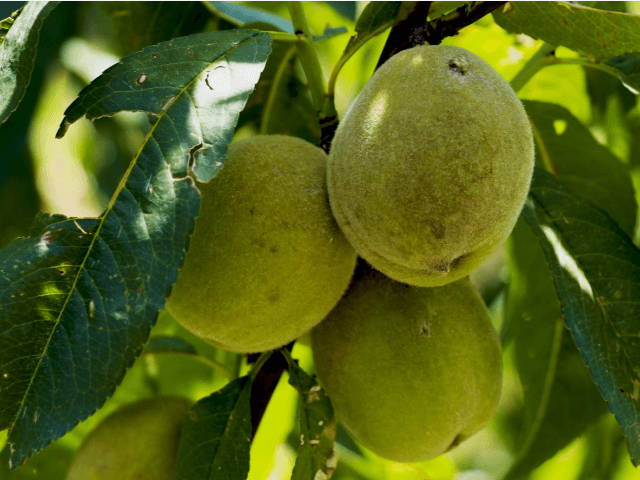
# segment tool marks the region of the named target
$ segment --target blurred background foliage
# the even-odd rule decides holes
[[[39,210],[83,217],[100,215],[149,127],[144,114],[121,114],[91,122],[78,122],[62,140],[54,137],[64,112],[80,90],[118,59],[143,47],[175,36],[235,27],[224,15],[216,14],[215,2],[182,2],[178,18],[170,4],[156,11],[157,21],[142,28],[135,36],[126,34],[138,27],[127,23],[127,9],[157,9],[155,2],[143,3],[62,2],[45,21],[31,83],[20,107],[0,129],[0,248],[18,236],[26,236],[32,220]],[[94,426],[120,405],[158,394],[180,394],[196,400],[223,386],[232,374],[249,370],[243,359],[202,342],[176,323],[168,313],[163,313],[152,333],[152,339],[169,336],[182,338],[194,346],[199,355],[150,348],[138,359],[120,387],[100,411],[11,473],[7,468],[9,451],[5,446],[7,432],[0,432],[0,480],[27,479],[63,480],[74,451]],[[504,387],[500,406],[491,426],[449,453],[425,463],[405,465],[382,460],[355,443],[342,428],[338,432],[336,447],[341,459],[333,478],[337,480],[452,480],[500,480],[512,465],[523,420],[522,388],[514,366],[514,347],[505,334]],[[640,118],[636,97],[607,73],[571,64],[544,68],[518,93],[522,99],[550,102],[565,107],[631,171],[637,198],[640,191]],[[531,480],[626,480],[640,477],[630,463],[621,429],[608,412],[569,445],[531,473]],[[288,385],[286,373],[279,383],[252,446],[250,480],[289,479],[294,463],[299,435],[296,430],[297,393]],[[442,43],[464,47],[483,58],[509,81],[542,44],[524,35],[512,35],[499,28],[490,14]],[[349,32],[315,44],[327,79],[354,29],[355,20],[367,2],[307,2],[305,8],[311,30],[318,36],[328,27],[346,27]],[[389,31],[360,48],[342,70],[336,88],[336,108],[341,116],[371,76]],[[472,276],[490,308],[496,329],[505,333],[503,303],[508,274],[504,249]],[[290,16],[285,2],[238,2],[288,20]],[[591,7],[640,14],[640,2],[586,2]],[[295,345],[293,355],[307,372],[314,372],[310,348],[302,341]],[[253,136],[260,130],[256,120],[248,115],[235,137]],[[22,6],[23,2],[0,2],[0,20]],[[557,53],[565,57],[576,56],[574,52],[560,48]],[[294,92],[308,95],[302,82]],[[640,241],[640,230],[636,221],[635,239]],[[304,78],[299,65],[293,67]]]

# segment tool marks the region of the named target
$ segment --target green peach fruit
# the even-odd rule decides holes
[[[446,452],[486,426],[490,421],[497,406],[501,390],[502,372],[500,346],[483,302],[467,278],[440,287],[430,288],[415,287],[394,281],[373,270],[362,272],[358,269],[356,275],[360,275],[328,317],[311,331],[312,347],[318,379],[330,397],[338,419],[356,439],[379,456],[398,462],[415,462],[427,460]]]
[[[145,400],[124,406],[109,416],[92,431],[76,454],[66,480],[173,480],[179,437],[183,422],[192,402],[186,398],[173,396],[165,396]]]
[[[199,185],[202,197],[200,214],[185,262],[166,307],[179,323],[211,344],[234,352],[251,353],[278,348],[301,336],[322,320],[338,301],[348,285],[355,266],[356,253],[340,230],[331,213],[326,186],[326,155],[323,150],[299,138],[275,135],[255,137],[229,146],[225,166],[211,182]]]
[[[328,166],[328,184],[331,207],[340,227],[359,253],[378,270],[399,281],[418,286],[440,286],[464,277],[480,265],[511,233],[529,190],[534,164],[534,147],[531,127],[522,104],[510,86],[491,66],[471,52],[452,46],[421,46],[400,52],[387,61],[372,77],[341,120],[332,144]]]

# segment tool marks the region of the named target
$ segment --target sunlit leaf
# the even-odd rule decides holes
[[[594,139],[589,130],[566,109],[556,104],[531,101],[523,101],[524,105],[532,124],[536,146],[536,161],[539,166],[553,172],[562,182],[576,193],[588,199],[610,214],[629,235],[633,231],[636,218],[637,207],[634,190],[627,167],[605,147],[601,145]]]
[[[191,170],[199,181],[208,181],[215,176],[221,167],[239,115],[259,78],[271,49],[269,35],[255,31],[233,30],[182,37],[150,47],[130,56],[108,69],[81,92],[76,100],[65,112],[65,117],[57,134],[60,139],[71,124],[84,115],[90,120],[115,114],[120,111],[142,111],[159,118],[152,133],[166,161],[171,165],[174,176],[183,177]]]
[[[250,377],[244,376],[230,383],[221,390],[199,401],[191,408],[183,426],[178,450],[175,475],[175,479],[204,480],[218,478],[228,480],[244,480],[249,472],[251,425],[251,414],[250,401],[252,381]]]
[[[640,94],[640,55],[640,52],[630,53],[612,58],[604,63],[617,69],[621,80],[626,87],[632,92],[637,95]]]
[[[572,3],[559,1],[539,2],[515,2],[508,2],[503,8],[492,12],[496,23],[509,32],[526,34],[536,39],[540,39],[553,45],[561,45],[588,56],[604,60],[630,52],[640,51],[640,16],[591,8]]]
[[[239,127],[249,122],[253,122],[261,134],[281,134],[298,137],[317,145],[320,138],[320,127],[316,110],[311,97],[308,86],[300,80],[296,71],[297,49],[294,44],[275,41],[272,50],[264,70],[257,84],[254,92],[250,95],[245,108],[240,115],[238,122]],[[256,24],[250,24],[251,29]]]
[[[0,45],[0,124],[5,122],[18,107],[24,96],[31,79],[41,29],[46,18],[59,2],[54,1],[50,2],[29,2],[17,17]]]
[[[254,22],[262,22],[273,25],[283,32],[294,33],[294,28],[290,21],[266,11],[237,3],[218,1],[206,1],[205,4],[210,11],[230,22],[238,27],[245,27],[245,25]]]
[[[146,49],[121,61],[83,90],[68,110],[59,133],[63,135],[69,125],[85,114],[90,120],[124,110],[143,110],[156,118],[140,151],[134,158],[106,211],[98,218],[68,219],[59,215],[37,217],[29,237],[15,240],[0,252],[0,429],[11,427],[12,465],[16,466],[100,408],[114,390],[141,351],[181,267],[201,201],[191,178],[176,178],[175,169],[184,175],[190,155],[199,155],[201,173],[212,174],[207,162],[217,169],[222,163],[237,117],[270,52],[268,35],[257,32],[218,32],[189,37]],[[203,146],[210,137],[217,148],[193,153],[195,145]],[[211,72],[222,62],[224,66],[222,78]],[[224,87],[237,76],[245,76],[237,85]]]
[[[434,19],[452,11],[463,5],[468,2],[460,1],[433,1],[429,9],[429,18]]]
[[[0,21],[0,46],[6,37],[7,32],[13,25],[18,16],[21,14],[24,9],[24,5],[20,9],[12,13],[12,15]]]
[[[564,324],[548,265],[538,241],[525,221],[520,218],[508,242],[509,262],[509,280],[505,308],[505,320],[509,326],[509,334],[515,343],[515,357],[518,374],[524,392],[523,423],[517,451],[516,462],[504,480],[527,479],[533,470],[568,445],[590,425],[597,421],[607,408]]]
[[[640,343],[640,251],[618,225],[608,216],[589,202],[573,194],[551,175],[536,168],[529,198],[522,213],[540,242],[551,271],[565,321],[581,354],[609,407],[624,430],[634,466],[640,464]]]

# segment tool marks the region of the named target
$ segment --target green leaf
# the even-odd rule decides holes
[[[251,414],[250,401],[252,381],[248,375],[230,383],[221,390],[199,401],[191,408],[183,426],[177,454],[176,468],[174,478],[178,479],[201,480],[217,479],[234,480],[244,480],[249,473],[251,430]]]
[[[626,435],[632,461],[637,466],[640,462],[640,354],[640,251],[620,227],[606,214],[589,202],[573,194],[549,173],[536,167],[529,197],[522,212],[541,244],[551,271],[565,321],[592,377]]]
[[[632,92],[637,95],[640,94],[640,52],[635,52],[611,58],[604,63],[618,70],[622,83]]]
[[[347,61],[363,46],[371,39],[382,33],[394,24],[402,6],[402,2],[386,1],[379,2],[369,2],[359,16],[355,26],[355,33],[350,39],[341,57],[336,65],[332,74],[332,78],[337,75]],[[329,100],[333,103],[333,97]]]
[[[269,35],[255,31],[233,30],[193,35],[179,38],[150,47],[127,57],[108,69],[99,77],[81,91],[78,97],[66,111],[64,119],[57,134],[58,139],[63,136],[70,125],[84,115],[90,120],[112,115],[120,111],[142,111],[157,117],[152,134],[166,161],[170,163],[174,176],[183,177],[191,170],[198,180],[205,182],[213,178],[221,168],[239,115],[259,78],[271,49]]]
[[[337,426],[337,421],[329,398],[315,380],[300,368],[295,361],[290,362],[289,383],[299,392],[300,398],[299,407],[300,435],[300,445],[291,480],[312,480],[320,478],[326,479],[331,477],[336,467],[338,457],[334,451],[334,443]]]
[[[612,415],[607,415],[603,417],[587,431],[584,439],[586,446],[585,460],[582,466],[580,474],[575,480],[612,480],[616,478],[626,478],[620,472],[619,464],[622,462],[628,463],[627,452],[624,444],[625,440],[621,430]]]
[[[523,33],[557,46],[563,46],[587,56],[604,60],[631,52],[640,51],[640,16],[595,9],[568,2],[550,1],[548,2],[508,2],[502,9],[492,12],[496,23],[506,30],[513,33]]]
[[[205,8],[198,3],[189,4],[174,2],[152,1],[143,2],[139,1],[132,1],[114,2],[99,2],[100,7],[110,19],[115,31],[115,39],[117,43],[119,55],[130,55],[148,46],[177,37],[203,30],[206,22],[209,17]],[[182,31],[186,25],[189,31]]]
[[[510,271],[506,308],[506,317],[516,344],[516,362],[524,393],[524,425],[518,457],[506,479],[526,478],[531,471],[566,446],[584,431],[587,426],[596,421],[606,408],[578,352],[565,330],[557,297],[543,252],[534,235],[520,220],[509,241]],[[604,147],[597,143],[588,130],[564,108],[554,104],[526,101],[525,106],[533,127],[537,145],[537,163],[552,169],[560,176],[561,182],[576,193],[588,198],[615,217],[631,232],[635,221],[635,197],[626,167]]]
[[[433,20],[454,10],[468,2],[462,1],[433,1],[429,9],[429,19]]]
[[[240,4],[220,1],[206,1],[205,4],[209,11],[219,16],[238,27],[245,27],[245,25],[254,22],[263,22],[275,26],[281,31],[290,33],[294,33],[294,29],[291,22],[283,18],[266,11]]]
[[[73,458],[74,452],[69,446],[56,441],[46,449],[31,457],[28,462],[19,469],[11,471],[8,467],[11,453],[10,448],[8,445],[0,452],[0,479],[5,480],[38,480],[46,477],[46,480],[66,480],[68,471]]]
[[[208,162],[221,164],[239,112],[269,53],[269,36],[258,32],[217,32],[180,39],[148,49],[122,60],[82,91],[68,110],[60,133],[84,114],[91,119],[129,109],[146,111],[157,118],[104,213],[99,218],[69,219],[60,215],[37,217],[28,238],[17,239],[0,251],[0,429],[12,428],[8,440],[12,447],[13,468],[100,408],[111,395],[143,347],[181,267],[200,204],[200,196],[191,178],[175,178],[167,163],[185,175],[189,155],[207,156]],[[195,146],[203,143],[212,134],[218,150],[193,153]],[[231,77],[214,77],[211,73],[222,57],[226,76],[231,65],[236,69]],[[231,89],[215,82],[244,73],[246,77]],[[217,86],[213,92],[206,83]]]
[[[141,154],[117,200],[100,219],[69,219],[41,214],[34,223],[30,237],[15,240],[0,251],[0,429],[11,427],[9,441],[13,446],[12,463],[14,467],[89,416],[110,397],[141,350],[173,284],[183,260],[187,237],[193,230],[200,199],[190,182],[175,182],[159,157],[151,157]]]
[[[0,32],[0,45],[2,44],[6,36],[7,32],[12,26],[15,22],[15,21],[24,9],[24,4],[20,9],[12,13],[12,15],[0,21],[0,30],[5,30]]]
[[[575,193],[587,198],[609,214],[629,235],[633,232],[636,220],[637,206],[634,189],[627,167],[607,149],[595,140],[588,129],[565,108],[554,104],[524,100],[524,105],[532,124],[536,145],[536,164],[552,172]]]
[[[401,2],[389,1],[382,1],[380,2],[371,2],[367,5],[359,16],[355,26],[355,30],[357,35],[355,42],[359,44],[363,44],[369,39],[381,33],[392,26],[396,19],[401,7]]]
[[[44,21],[49,14],[60,2],[29,2],[17,17],[0,46],[0,97],[0,124],[5,122],[18,107],[24,96],[30,82],[35,60],[39,37]]]
[[[190,344],[181,338],[170,336],[152,337],[145,347],[144,353],[177,353],[191,355],[196,355],[197,352],[193,345]]]
[[[531,471],[553,456],[580,435],[606,411],[606,406],[565,326],[549,269],[539,242],[521,217],[518,222],[508,242],[509,262],[509,281],[505,307],[505,318],[509,326],[509,333],[515,343],[515,357],[517,369],[524,392],[523,426],[515,463],[504,480],[528,479]]]
[[[326,1],[325,3],[334,9],[334,10],[345,18],[353,22],[356,20],[357,10],[357,6],[355,1]]]
[[[316,35],[312,37],[313,42],[318,42],[323,41],[348,32],[347,28],[343,26],[344,27],[329,27],[327,26],[324,31],[323,35]]]
[[[299,79],[296,73],[297,50],[295,45],[282,42],[274,42],[272,54],[270,55],[263,73],[260,77],[255,90],[250,96],[238,122],[239,127],[251,121],[255,123],[261,134],[282,134],[301,138],[315,145],[319,143],[321,132],[316,110],[311,97],[308,86]]]

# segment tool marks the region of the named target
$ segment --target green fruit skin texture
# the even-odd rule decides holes
[[[173,480],[179,437],[183,422],[192,402],[186,398],[173,396],[164,396],[141,401],[127,405],[110,415],[91,432],[75,455],[66,480]]]
[[[365,446],[381,457],[398,462],[415,462],[427,460],[444,453],[483,428],[490,422],[499,401],[502,381],[501,353],[499,343],[483,302],[467,278],[442,287],[430,288],[413,287],[392,280],[373,270],[353,285],[326,320],[311,331],[312,347],[318,379],[329,395],[338,418],[352,435]]]
[[[339,124],[331,149],[328,167],[328,186],[332,210],[342,230],[361,256],[379,270],[396,280],[418,286],[440,286],[464,277],[474,270],[507,238],[514,226],[528,193],[534,165],[534,145],[531,127],[522,104],[508,83],[485,61],[468,51],[454,46],[421,46],[400,52],[387,61],[370,79]]]
[[[323,150],[299,138],[274,135],[256,137],[229,146],[227,161],[218,176],[208,183],[199,185],[202,197],[200,214],[184,265],[167,303],[167,310],[186,328],[215,346],[239,353],[259,352],[279,348],[304,334],[324,318],[346,290],[355,267],[356,252],[343,235],[331,213],[326,186],[326,155]]]

